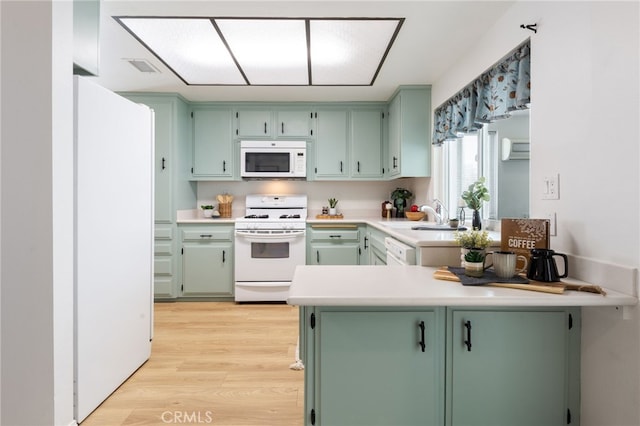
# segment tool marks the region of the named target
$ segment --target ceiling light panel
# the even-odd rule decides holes
[[[317,85],[372,85],[378,72],[403,20],[399,19],[335,19],[333,20],[310,20],[310,45],[312,84]]]
[[[210,19],[206,18],[136,18],[122,17],[117,20],[143,44],[147,46],[151,51],[180,77],[185,83],[190,85],[209,84],[244,85],[246,83],[226,47],[218,35]]]
[[[306,25],[306,21],[301,19],[214,19],[229,48],[250,84],[255,85],[309,85]]]

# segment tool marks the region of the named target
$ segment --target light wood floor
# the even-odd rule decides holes
[[[237,304],[230,302],[178,302],[155,304],[154,337],[150,359],[83,422],[82,426],[201,424],[236,426],[260,425],[297,426],[303,423],[303,390],[304,372],[288,368],[294,362],[298,328],[298,311],[296,307],[280,304]]]

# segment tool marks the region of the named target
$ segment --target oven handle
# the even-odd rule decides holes
[[[272,234],[268,233],[256,233],[248,231],[235,230],[236,236],[240,236],[250,240],[267,240],[271,241],[275,240],[288,241],[293,240],[300,237],[304,237],[306,232],[305,230],[286,232],[288,233],[276,233]]]

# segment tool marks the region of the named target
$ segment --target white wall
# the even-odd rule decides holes
[[[552,237],[551,246],[558,251],[636,268],[640,266],[640,222],[638,218],[640,191],[638,165],[640,160],[639,101],[639,2],[517,2],[461,62],[432,86],[433,103],[436,107],[526,38],[531,36],[532,56],[531,164],[531,217],[543,217],[548,211],[557,213],[558,236]],[[630,319],[625,319],[613,308],[583,309],[582,356],[582,426],[640,425],[640,322],[637,307],[630,310]],[[543,176],[552,173],[560,174],[560,200],[541,200]],[[519,28],[520,24],[538,23],[538,34]]]
[[[308,216],[313,217],[321,213],[322,206],[328,206],[327,198],[337,198],[339,201],[337,206],[338,212],[344,214],[346,218],[364,215],[375,215],[381,208],[381,202],[390,199],[390,193],[398,186],[408,189],[415,193],[412,179],[400,179],[390,182],[365,182],[329,181],[317,182],[295,181],[269,181],[215,182],[198,182],[197,203],[198,208],[203,204],[217,204],[215,199],[216,195],[226,192],[234,196],[233,211],[234,216],[244,216],[245,198],[246,194],[306,194],[308,198]]]
[[[1,425],[67,425],[73,423],[73,314],[72,247],[70,239],[73,233],[72,160],[73,135],[72,118],[72,36],[72,15],[71,2],[49,1],[0,1],[1,19],[1,123],[0,143],[2,148],[0,190],[1,266],[0,286],[1,316]]]

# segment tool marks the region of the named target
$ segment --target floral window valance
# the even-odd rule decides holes
[[[433,144],[440,145],[446,140],[458,139],[460,133],[468,133],[480,129],[484,123],[489,123],[499,119],[509,118],[510,111],[527,108],[530,101],[530,42],[527,40],[483,74],[441,105],[435,110]]]

